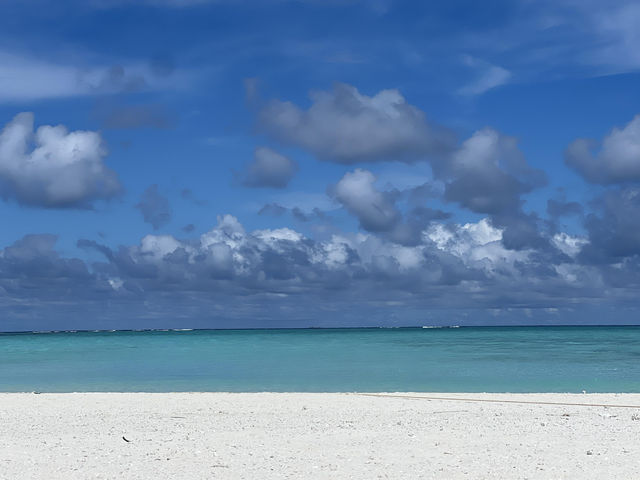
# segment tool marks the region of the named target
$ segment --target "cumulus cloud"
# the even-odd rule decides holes
[[[49,234],[28,234],[0,251],[0,299],[7,296],[22,299],[29,298],[31,292],[38,289],[38,296],[44,296],[50,299],[56,299],[61,290],[70,290],[78,293],[85,292],[86,282],[93,279],[86,265],[82,260],[74,258],[62,258],[55,250],[57,236]]]
[[[240,174],[242,184],[248,187],[265,187],[282,189],[286,187],[298,170],[298,166],[296,162],[281,154],[267,147],[260,147],[255,150],[253,161],[247,166],[246,171]]]
[[[622,129],[616,127],[603,139],[600,145],[593,140],[585,139],[578,139],[571,143],[565,153],[565,162],[591,183],[600,184],[611,184],[640,181],[640,115],[638,115]]]
[[[448,130],[428,122],[424,113],[416,107],[408,103],[397,89],[383,90],[372,96],[363,95],[355,87],[345,84],[336,84],[332,91],[316,91],[311,94],[312,105],[306,110],[288,101],[272,100],[263,105],[258,112],[258,126],[279,141],[306,149],[321,159],[346,164],[387,160],[396,160],[409,162],[443,154],[450,150],[455,141],[454,135]]]
[[[102,162],[108,153],[99,133],[88,131],[76,131],[70,132],[63,126],[41,126],[34,132],[34,118],[32,113],[21,113],[6,125],[0,135],[0,190],[4,199],[13,199],[22,204],[50,208],[90,208],[94,201],[112,198],[120,192],[121,188],[117,175]]]
[[[410,247],[395,244],[373,235],[335,235],[324,241],[314,241],[289,228],[258,230],[248,233],[235,217],[226,215],[218,217],[218,225],[194,241],[181,241],[169,235],[146,235],[139,245],[124,247],[115,252],[94,242],[83,241],[83,246],[98,249],[115,269],[110,272],[120,278],[132,277],[186,282],[184,288],[210,288],[219,280],[232,282],[235,289],[272,289],[290,293],[318,288],[329,288],[331,282],[338,278],[350,283],[368,279],[377,280],[381,274],[393,283],[395,278],[402,285],[408,278],[419,283],[438,285],[442,280],[443,271],[458,263],[461,270],[456,283],[467,277],[481,277],[508,265],[514,270],[516,260],[526,260],[528,253],[508,253],[500,243],[501,232],[487,223],[466,225],[459,230],[454,226],[430,229],[422,244]],[[478,270],[475,274],[462,273],[466,266]],[[147,287],[163,288],[161,282]],[[445,268],[438,263],[446,260],[449,265]],[[481,247],[488,250],[476,253],[471,253]],[[450,285],[453,279],[448,277],[445,282]],[[489,250],[494,252],[487,260]]]
[[[545,183],[546,178],[544,173],[528,165],[524,156],[517,146],[517,139],[503,135],[489,127],[476,132],[454,153],[449,162],[435,171],[442,177],[448,179],[445,190],[445,198],[450,201],[454,201],[477,213],[495,214],[511,210],[515,212],[520,206],[520,196]]]
[[[366,231],[381,234],[386,240],[407,246],[418,245],[422,240],[423,231],[436,220],[442,220],[450,218],[450,214],[441,210],[422,206],[414,206],[403,214],[395,203],[403,193],[397,190],[381,191],[375,187],[376,178],[374,174],[367,170],[357,169],[353,172],[349,172],[334,186],[329,188],[329,194],[343,206],[347,211],[358,219],[360,227]],[[299,220],[306,221],[312,218],[324,218],[322,212],[314,210],[313,215],[303,214],[293,209],[292,214]]]
[[[445,182],[444,196],[445,200],[456,203],[476,213],[489,215],[493,225],[504,229],[503,243],[511,249],[541,248],[549,244],[544,238],[541,220],[535,214],[523,212],[522,207],[524,202],[522,196],[545,184],[546,176],[543,171],[531,167],[518,147],[516,138],[504,135],[491,128],[485,128],[476,132],[445,162],[433,165],[435,176]]]
[[[409,161],[424,159],[429,161],[435,178],[444,185],[444,198],[476,213],[490,215],[494,225],[505,229],[504,240],[510,248],[519,249],[547,244],[538,230],[541,224],[538,216],[523,213],[523,196],[546,183],[545,173],[530,166],[519,149],[517,140],[488,127],[477,131],[459,147],[454,148],[453,139],[448,132],[427,123],[424,114],[405,100],[397,90],[384,90],[372,97],[361,94],[355,87],[338,83],[331,92],[314,92],[311,106],[305,110],[289,102],[274,100],[263,106],[259,113],[259,123],[264,130],[279,140],[307,149],[322,159],[348,164],[366,161],[399,160]],[[420,232],[429,222],[423,212],[413,211],[405,220],[395,204],[395,193],[378,191],[374,186],[375,178],[370,171],[357,170],[347,174],[332,190],[331,195],[358,219],[363,229],[374,232],[386,232],[399,243],[410,244],[419,240]],[[426,192],[415,190],[412,200]],[[434,218],[445,213],[440,211]]]
[[[324,241],[316,241],[288,228],[247,231],[236,218],[226,215],[218,218],[217,226],[194,240],[179,240],[169,235],[146,235],[138,245],[124,246],[115,251],[94,242],[84,241],[82,246],[100,251],[108,262],[94,267],[103,282],[116,279],[133,292],[201,292],[232,297],[239,294],[245,297],[272,291],[284,297],[310,298],[337,289],[345,292],[352,302],[355,297],[366,303],[381,298],[446,305],[503,305],[525,301],[532,305],[546,305],[561,290],[578,295],[593,287],[601,288],[601,279],[586,266],[576,265],[569,255],[554,257],[551,263],[532,249],[515,251],[505,248],[502,239],[504,231],[486,219],[465,225],[434,223],[425,229],[420,242],[414,245],[402,245],[374,234],[334,235]],[[557,237],[556,242],[574,257],[581,241],[566,235]]]
[[[154,184],[147,188],[143,193],[139,202],[135,206],[142,214],[145,222],[151,224],[155,230],[167,224],[171,219],[171,209],[168,199],[158,191],[158,185]]]
[[[595,201],[596,211],[588,215],[585,220],[585,226],[587,230],[589,242],[582,253],[584,261],[600,263],[618,263],[622,258],[640,255],[640,189],[635,187],[611,189]]]
[[[506,213],[492,216],[491,220],[493,224],[503,229],[503,234],[502,241],[506,248],[517,250],[535,248],[543,251],[550,247],[546,223],[535,213],[526,213],[520,210],[519,211]]]
[[[358,218],[361,227],[368,231],[377,232],[390,231],[399,221],[401,216],[390,194],[378,191],[374,185],[376,178],[370,171],[359,169],[346,173],[343,177],[333,188],[331,192],[335,199],[339,201],[347,210]]]
[[[622,249],[609,263],[580,261],[596,236],[589,239],[558,232],[550,240],[562,254],[550,256],[532,247],[519,250],[508,249],[504,243],[504,231],[487,218],[466,224],[432,222],[422,232],[419,243],[402,246],[385,235],[366,233],[333,235],[317,241],[289,228],[247,231],[237,219],[225,214],[211,230],[195,238],[179,239],[170,235],[146,235],[136,244],[113,248],[91,240],[80,240],[77,246],[99,252],[102,259],[89,265],[78,259],[61,257],[55,250],[54,235],[30,235],[0,250],[0,303],[6,311],[17,312],[22,304],[34,315],[52,316],[69,302],[100,315],[134,314],[180,325],[179,317],[188,311],[188,318],[233,319],[237,325],[258,325],[262,322],[287,322],[291,325],[308,325],[327,316],[339,323],[363,324],[363,315],[375,315],[375,323],[389,324],[389,316],[402,304],[403,315],[420,312],[412,321],[419,321],[435,311],[475,308],[480,316],[485,308],[567,308],[580,304],[637,299],[640,265],[637,249]],[[638,206],[631,191],[624,199],[633,214]],[[357,304],[357,319],[346,312]],[[631,223],[620,226],[632,237]],[[608,236],[598,246],[607,246]],[[108,301],[110,309],[99,308]]]

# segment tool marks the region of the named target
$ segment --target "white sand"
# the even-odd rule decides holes
[[[472,402],[362,396],[357,394],[251,394],[195,393],[147,394],[0,394],[0,479],[285,479],[379,479],[640,479],[640,409]],[[430,396],[511,400],[640,405],[640,394],[567,395],[563,394],[434,394]]]

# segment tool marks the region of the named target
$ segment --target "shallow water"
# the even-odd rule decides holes
[[[31,391],[54,392],[81,391],[327,391],[537,392],[640,392],[640,327],[470,327],[433,329],[239,330],[55,333],[41,334],[0,334],[0,391]]]

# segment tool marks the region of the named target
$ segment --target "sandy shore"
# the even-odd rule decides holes
[[[640,479],[640,408],[480,402],[340,394],[271,394],[181,393],[157,394],[84,393],[80,394],[0,394],[0,479],[282,479],[374,479],[378,478],[401,479]],[[529,394],[412,394],[421,396],[510,401],[640,405],[640,394]]]

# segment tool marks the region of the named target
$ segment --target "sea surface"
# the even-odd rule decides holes
[[[253,330],[34,333],[0,334],[0,392],[136,391],[157,392],[182,391],[290,391],[329,392],[354,391],[483,392],[640,392],[640,327],[469,327],[463,328]]]

